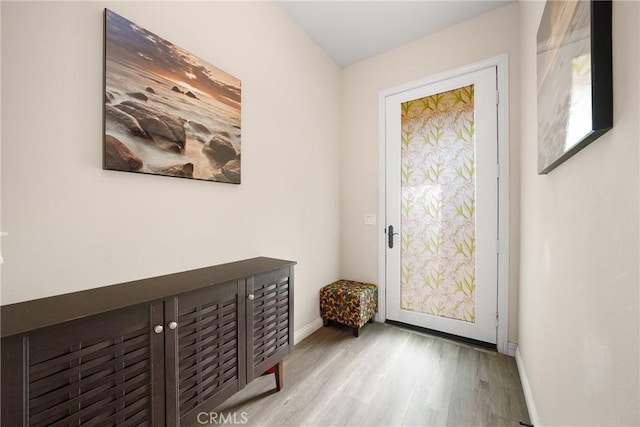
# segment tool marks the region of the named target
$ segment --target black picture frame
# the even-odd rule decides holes
[[[611,0],[569,1],[549,1],[545,5],[537,36],[537,63],[538,153],[538,174],[547,174],[613,127],[612,37],[612,4]]]

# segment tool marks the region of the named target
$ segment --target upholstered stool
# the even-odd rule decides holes
[[[373,318],[377,311],[378,294],[377,293],[377,285],[346,280],[340,280],[323,287],[320,291],[320,311],[324,326],[328,326],[331,320],[348,326],[352,328],[354,337],[358,337],[360,328],[368,322],[373,322]]]

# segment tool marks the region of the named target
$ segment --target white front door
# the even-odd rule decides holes
[[[494,344],[496,340],[498,262],[497,247],[498,227],[497,135],[496,66],[385,96],[386,191],[386,319],[397,321]]]

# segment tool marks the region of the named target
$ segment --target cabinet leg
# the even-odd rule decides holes
[[[275,365],[275,375],[276,385],[277,391],[281,391],[283,389],[284,385],[284,364],[282,360]]]

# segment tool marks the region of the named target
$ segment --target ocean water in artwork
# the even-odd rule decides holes
[[[241,169],[241,85],[240,80],[109,10],[106,10],[105,65],[105,168],[233,183],[240,183]]]

